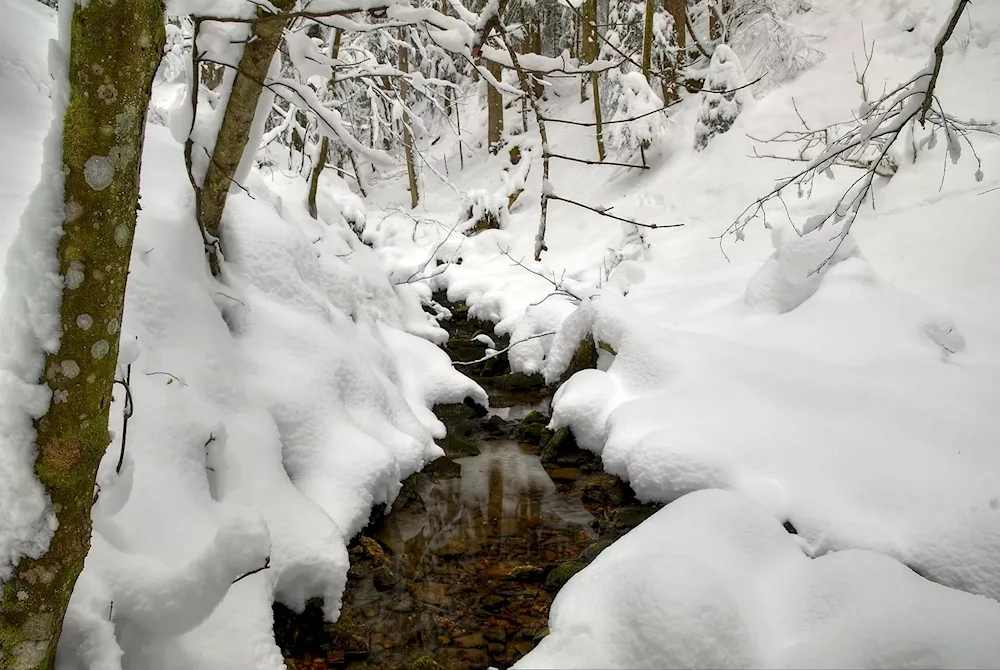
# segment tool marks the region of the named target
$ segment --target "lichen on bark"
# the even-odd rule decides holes
[[[38,559],[22,559],[0,595],[0,669],[52,668],[65,610],[89,548],[96,470],[109,442],[108,419],[118,351],[118,328],[121,318],[139,194],[139,172],[146,112],[153,78],[164,47],[163,7],[160,0],[92,0],[73,9],[69,61],[69,101],[63,120],[63,152],[65,221],[57,252],[64,283],[60,313],[62,332],[59,349],[46,357],[42,380],[53,392],[48,412],[35,422],[37,453],[35,471],[47,492],[59,524],[47,552]],[[122,45],[122,35],[129,35],[129,46]]]

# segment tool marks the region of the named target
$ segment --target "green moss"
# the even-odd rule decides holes
[[[568,561],[560,564],[549,572],[545,579],[545,587],[554,590],[559,590],[568,582],[570,578],[585,567],[584,564],[577,561]]]
[[[444,666],[440,665],[432,656],[424,655],[417,658],[407,666],[408,670],[443,670]]]

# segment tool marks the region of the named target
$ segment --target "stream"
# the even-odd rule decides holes
[[[507,668],[528,652],[546,635],[550,603],[564,583],[612,541],[656,511],[656,506],[638,505],[626,483],[603,472],[597,457],[576,447],[569,430],[547,430],[549,401],[555,388],[545,388],[538,377],[510,372],[505,356],[462,369],[490,394],[491,411],[470,404],[438,405],[434,411],[448,428],[448,436],[439,442],[446,454],[406,480],[392,509],[373,511],[373,520],[349,545],[350,567],[340,620],[324,624],[319,601],[311,601],[301,615],[275,604],[275,636],[290,668],[328,668],[408,670]],[[466,318],[464,306],[435,298],[454,312],[452,320],[443,322],[451,337],[445,348],[456,362],[482,358],[485,346],[471,339],[481,332],[491,334],[493,325]]]

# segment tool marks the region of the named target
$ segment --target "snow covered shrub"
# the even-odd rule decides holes
[[[640,72],[635,71],[627,73],[616,73],[613,80],[619,91],[618,97],[613,107],[612,121],[643,117],[627,123],[609,124],[608,143],[613,153],[625,162],[632,160],[645,164],[651,153],[656,154],[655,143],[666,136],[668,129],[668,121],[665,113],[651,113],[664,106]],[[637,159],[636,155],[641,155],[641,159]]]
[[[631,63],[625,62],[620,67],[610,70],[602,77],[601,88],[602,105],[609,120],[618,121],[648,114],[644,117],[627,123],[613,123],[607,126],[607,143],[611,154],[625,162],[643,162],[654,143],[666,134],[667,118],[665,113],[649,113],[662,107],[663,103],[642,73]],[[613,0],[609,9],[609,29],[602,44],[601,59],[612,61],[620,60],[619,53],[642,53],[645,3],[629,0]],[[668,72],[676,57],[673,37],[673,18],[661,7],[654,13],[651,55],[651,71]]]
[[[744,0],[731,6],[726,15],[729,46],[749,63],[746,69],[749,79],[761,78],[753,89],[759,94],[785,81],[789,80],[823,60],[825,54],[810,43],[815,37],[803,32],[787,20],[793,15],[810,11],[811,5],[803,0]]]
[[[464,223],[460,224],[460,230],[468,236],[473,236],[485,230],[492,229],[500,229],[508,220],[507,197],[498,191],[493,193],[483,189],[476,189],[466,193],[466,205],[463,215]]]
[[[739,60],[730,47],[724,44],[719,44],[714,51],[703,91],[703,97],[695,130],[695,149],[702,150],[715,135],[729,130],[742,110],[745,97],[745,89],[740,89],[747,81]]]

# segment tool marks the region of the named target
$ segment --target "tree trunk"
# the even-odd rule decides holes
[[[642,60],[641,62],[643,74],[647,82],[651,82],[651,69],[652,51],[653,33],[655,10],[655,0],[646,0],[645,9]]]
[[[409,109],[410,85],[408,80],[404,76],[400,81],[400,95],[402,104],[404,108],[403,123],[403,140],[411,200],[411,208],[416,208],[419,201],[419,194],[415,161],[414,140],[411,126],[412,120]],[[399,44],[398,49],[399,69],[404,73],[408,72],[408,28],[404,26],[399,29]]]
[[[307,201],[308,212],[313,219],[317,218],[316,198],[320,176],[325,167],[329,150],[329,137],[324,134],[322,138],[318,159],[313,167]],[[338,58],[342,35],[342,29],[336,28],[334,35],[330,57],[334,59]],[[332,95],[336,84],[336,72],[334,70],[328,83],[328,89]]]
[[[584,3],[582,20],[583,30],[583,59],[584,63],[592,63],[598,58],[599,50],[597,27],[597,0],[588,0]],[[592,71],[589,75],[592,91],[592,95],[595,113],[597,147],[599,160],[603,162],[605,155],[605,151],[602,124],[602,114],[599,90],[599,74]]]
[[[715,43],[723,40],[724,34],[724,15],[729,10],[728,3],[724,0],[710,0],[709,5],[709,38],[711,42]]]
[[[491,85],[487,83],[488,133],[488,146],[490,151],[494,151],[503,133],[504,128],[503,107],[503,101],[501,92]],[[489,72],[497,81],[502,81],[502,67],[497,63],[488,61],[486,65]],[[500,0],[498,14],[502,17],[506,7],[506,0]]]
[[[261,90],[261,82],[265,80],[276,50],[281,40],[287,20],[267,20],[254,23],[250,39],[246,45],[232,87],[213,153],[201,187],[196,194],[198,222],[210,242],[221,241],[221,220],[231,184],[241,161],[254,119]],[[274,0],[272,4],[282,11],[287,11],[295,0]],[[210,253],[210,264],[214,276],[219,274],[218,260]]]
[[[22,559],[0,595],[0,668],[21,669],[52,668],[66,608],[90,545],[92,507],[97,468],[109,444],[108,420],[118,353],[119,332],[139,194],[139,177],[146,115],[153,77],[161,57],[165,39],[163,9],[160,0],[90,0],[89,4],[74,6],[71,27],[69,66],[70,97],[63,121],[62,158],[65,173],[64,196],[66,216],[57,252],[64,283],[60,313],[62,333],[58,352],[46,355],[43,379],[54,393],[48,412],[35,422],[37,457],[35,471],[49,496],[59,524],[46,553],[38,559]],[[123,49],[122,36],[128,36],[129,46]]]
[[[680,76],[680,71],[686,66],[686,0],[665,0],[665,8],[673,19],[676,52],[667,69],[666,74],[662,81],[663,100],[665,104],[679,100],[678,87],[678,80]]]
[[[321,140],[321,145],[317,155],[317,159],[312,171],[307,199],[307,207],[309,215],[316,220],[318,215],[316,200],[320,175],[325,167],[326,162],[328,158],[329,146],[329,139],[325,134]]]

